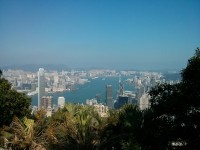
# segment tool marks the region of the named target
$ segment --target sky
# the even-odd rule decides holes
[[[105,0],[0,0],[0,66],[32,64],[65,64],[72,68],[94,68],[121,69],[141,69],[145,70],[162,69],[169,69],[180,70],[185,67],[189,58],[193,56],[197,47],[200,47],[200,0]]]

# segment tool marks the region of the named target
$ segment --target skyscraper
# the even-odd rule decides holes
[[[119,85],[118,96],[124,95],[123,94],[123,86],[120,75],[119,77]]]
[[[38,75],[38,109],[41,109],[42,104],[41,106],[41,104],[43,95],[44,97],[45,95],[45,80],[44,69],[43,68],[39,68]]]
[[[58,106],[59,108],[63,108],[65,104],[65,98],[63,97],[58,97]]]
[[[123,106],[123,105],[128,104],[128,96],[124,95],[120,95],[119,97],[118,95],[118,100],[115,106],[116,109],[118,109]]]
[[[109,108],[113,108],[114,107],[113,94],[112,85],[106,85],[106,103]]]
[[[46,110],[46,116],[48,117],[52,115],[52,101],[53,97],[51,96],[43,96],[41,100],[41,104],[40,108],[42,108]]]
[[[41,104],[41,108],[43,108],[47,110],[47,109],[52,107],[52,101],[53,97],[51,96],[43,96],[42,99]]]

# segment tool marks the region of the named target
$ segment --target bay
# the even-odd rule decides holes
[[[97,94],[100,95],[100,101],[101,103],[105,103],[106,85],[112,85],[113,87],[113,98],[116,99],[117,95],[119,81],[119,77],[105,77],[107,78],[103,78],[89,79],[90,82],[88,82],[83,85],[77,85],[77,90],[73,91],[69,91],[53,93],[49,93],[46,95],[54,97],[53,98],[53,104],[57,104],[57,101],[58,97],[62,96],[65,97],[65,102],[84,104],[85,104],[86,99],[90,99],[94,98]],[[127,90],[134,91],[135,89],[133,84],[129,84],[125,82],[124,81],[129,77],[122,77],[122,81],[124,85],[124,90]],[[32,96],[32,106],[37,106],[38,97],[37,94]]]

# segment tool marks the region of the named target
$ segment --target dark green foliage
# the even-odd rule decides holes
[[[0,69],[0,79],[2,75],[2,71]]]
[[[200,125],[199,121],[200,117],[200,51],[198,47],[195,54],[189,61],[186,68],[182,72],[182,81],[178,84],[173,85],[165,84],[158,85],[151,89],[150,93],[151,97],[150,101],[151,103],[151,108],[148,112],[144,117],[144,132],[146,136],[143,141],[143,145],[144,149],[179,149],[177,148],[186,149],[200,149],[199,142],[200,144]],[[180,145],[178,146],[174,146],[173,142]],[[152,130],[154,133],[150,134]],[[150,115],[150,117],[147,116]]]
[[[113,120],[109,118],[115,117],[117,120],[116,124],[111,122],[108,122],[107,126],[106,126],[102,135],[102,149],[113,149],[117,150],[126,149],[126,150],[131,149],[140,149],[139,141],[138,140],[140,135],[141,129],[142,118],[142,114],[138,108],[136,106],[132,105],[124,105],[119,111],[111,115],[117,115],[117,117],[115,116],[109,116],[109,117],[108,120]]]
[[[187,94],[185,94],[187,101],[191,107],[200,107],[200,50],[198,47],[195,54],[191,59],[188,60],[188,64],[186,68],[182,71],[183,83],[184,87],[183,92],[187,92]]]
[[[179,99],[180,91],[179,89],[180,85],[178,84],[174,85],[162,84],[158,85],[151,90],[149,94],[151,95],[151,99],[150,100],[151,104],[151,108],[148,110],[144,111],[144,115],[143,132],[144,135],[142,141],[143,149],[171,149],[171,142],[175,140],[177,140],[176,139],[173,134],[174,134],[174,129],[175,123],[177,116],[181,114],[185,106],[183,103],[181,105]]]
[[[183,130],[180,130],[180,135],[187,143],[187,147],[190,149],[200,149],[200,144],[199,146],[200,140],[200,92],[200,49],[198,48],[197,47],[195,55],[192,58],[188,60],[188,64],[186,68],[182,71],[183,83],[182,82],[183,85],[182,90],[184,94],[184,99],[183,99],[187,105],[187,109],[185,111],[185,116],[183,117],[185,122],[184,121],[184,125],[181,129]]]
[[[0,78],[0,112],[1,110],[0,117],[0,127],[4,125],[9,125],[11,122],[14,116],[16,116],[20,118],[24,116],[26,116],[30,114],[30,108],[31,102],[30,98],[29,98],[25,95],[21,93],[19,93],[15,90],[11,89],[11,85],[6,79],[2,78]]]

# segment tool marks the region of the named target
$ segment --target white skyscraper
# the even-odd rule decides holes
[[[39,110],[42,106],[41,107],[42,97],[45,96],[45,80],[44,69],[43,68],[39,68],[38,75],[38,108]]]
[[[65,98],[63,97],[58,97],[58,106],[59,108],[63,108],[65,104]]]

